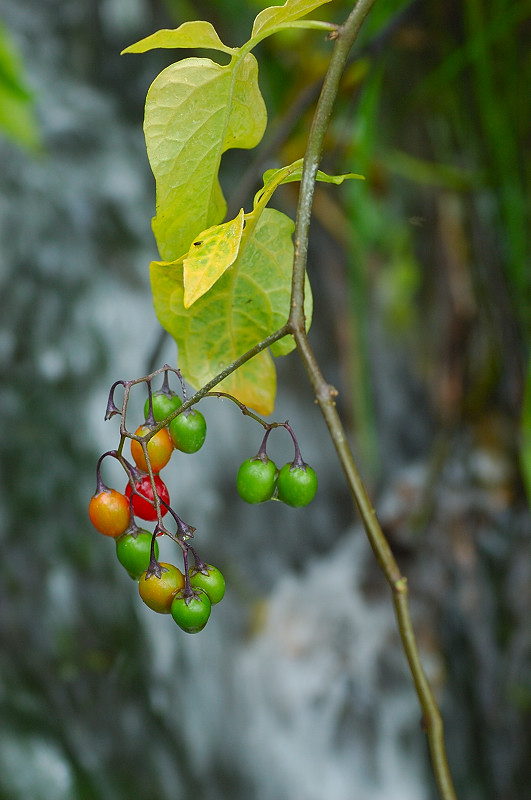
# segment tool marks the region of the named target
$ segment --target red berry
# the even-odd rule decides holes
[[[133,495],[132,504],[134,514],[144,520],[152,521],[157,519],[156,513],[153,502],[153,492],[149,475],[145,475],[135,483],[135,489],[142,497],[137,494]],[[170,502],[169,494],[166,486],[159,476],[155,474],[154,479],[156,490],[158,497],[168,505]],[[131,486],[128,482],[125,492],[126,496],[130,498],[132,491]],[[161,502],[161,515],[164,516],[169,509]]]

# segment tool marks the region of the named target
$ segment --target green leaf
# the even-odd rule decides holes
[[[235,219],[202,232],[192,244],[188,254],[184,261],[184,304],[187,309],[216,283],[227,268],[244,255],[246,247],[252,239],[254,229],[275,189],[282,183],[300,179],[302,172],[302,158],[290,165],[279,169],[270,170],[264,174],[264,187],[255,195],[252,212],[244,216],[243,208]],[[317,179],[340,184],[346,177],[361,177],[356,175],[331,176],[319,171]],[[311,318],[311,298],[308,287],[308,296],[310,304],[305,310],[307,318]]]
[[[261,197],[266,193],[269,193],[271,187],[275,188],[279,185],[291,182],[300,181],[302,177],[303,159],[299,160],[286,167],[267,170],[263,175],[263,188],[259,193]],[[356,173],[348,173],[340,175],[330,175],[318,170],[316,176],[316,181],[338,185],[342,184],[345,180],[352,179],[365,180],[364,176]]]
[[[192,243],[188,254],[183,263],[184,295],[184,307],[188,308],[212,287],[222,275],[234,262],[237,258],[243,231],[244,219],[244,213],[243,208],[235,219],[221,225],[215,226],[200,235],[200,240]]]
[[[198,234],[223,220],[226,204],[219,183],[218,174],[222,153],[231,148],[251,148],[257,145],[263,136],[267,120],[266,108],[258,85],[258,67],[255,57],[250,53],[223,66],[208,59],[193,58],[185,59],[164,69],[150,87],[146,102],[144,129],[149,160],[156,180],[157,212],[152,223],[161,258],[172,261],[185,254]]]
[[[0,131],[18,145],[34,152],[42,151],[42,142],[38,123],[34,111],[32,95],[25,83],[23,64],[4,26],[0,22]]]
[[[287,0],[285,4],[281,6],[273,6],[265,9],[257,15],[253,26],[251,38],[261,37],[268,31],[286,23],[299,19],[319,7],[331,0]]]
[[[273,209],[265,209],[256,221],[244,251],[234,264],[226,270],[213,287],[188,308],[184,307],[183,263],[151,263],[151,281],[156,313],[161,324],[174,337],[179,349],[179,365],[186,380],[196,387],[200,387],[240,356],[285,323],[289,315],[294,223],[287,216]],[[276,388],[276,373],[271,357],[265,350],[227,378],[221,386],[260,413],[269,414],[273,411]],[[283,355],[294,348],[293,338],[289,335],[270,348],[275,355]],[[306,288],[308,318],[311,313],[311,294],[308,282]]]
[[[121,54],[134,53],[142,53],[159,48],[171,49],[176,48],[196,48],[213,49],[227,53],[233,54],[236,50],[223,44],[211,23],[204,21],[192,21],[184,23],[176,29],[162,29],[146,37],[123,50]]]
[[[37,154],[42,151],[42,143],[39,126],[35,117],[34,111],[31,103],[13,94],[3,86],[0,78],[0,130],[6,138],[10,139],[16,144]]]

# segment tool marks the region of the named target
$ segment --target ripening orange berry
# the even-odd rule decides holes
[[[173,444],[167,429],[163,427],[159,432],[154,435],[149,441],[147,445],[148,454],[153,472],[158,473],[170,460],[173,450]],[[148,468],[141,444],[135,440],[131,440],[131,453],[134,460],[139,469],[147,472]],[[143,436],[149,432],[149,427],[144,425],[138,428],[135,432],[137,436]]]
[[[104,535],[112,537],[116,537],[122,534],[126,530],[129,525],[130,517],[130,506],[129,501],[126,496],[113,489],[104,489],[93,496],[90,501],[89,508],[89,516],[93,525],[98,531]]]

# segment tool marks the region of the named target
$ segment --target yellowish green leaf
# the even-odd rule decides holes
[[[260,193],[268,192],[272,185],[275,189],[278,185],[291,182],[300,181],[302,176],[303,159],[300,159],[287,167],[267,170],[263,176],[263,180],[264,186]],[[365,180],[364,176],[356,173],[348,173],[340,175],[330,175],[318,169],[316,176],[317,181],[331,184],[340,185],[346,180],[352,179]]]
[[[228,392],[259,413],[267,416],[273,413],[276,394],[276,369],[272,358],[269,352],[265,350],[255,356],[219,384],[219,390]]]
[[[39,126],[35,115],[32,103],[14,94],[4,87],[0,82],[0,132],[7,138],[11,140],[16,144],[36,154],[42,151],[42,143]]]
[[[193,242],[183,263],[184,289],[184,307],[188,308],[210,289],[213,285],[234,262],[238,255],[244,222],[244,213],[242,208],[237,217],[229,222],[213,227],[201,234],[199,239]]]
[[[142,53],[159,48],[171,49],[178,48],[195,48],[212,49],[232,54],[236,51],[223,44],[211,23],[204,21],[192,21],[184,23],[176,29],[162,29],[146,37],[123,50],[121,54],[134,53]]]
[[[35,113],[32,94],[26,86],[23,63],[4,25],[0,23],[0,132],[18,145],[36,153],[42,150],[42,143],[40,129]]]
[[[266,108],[258,85],[258,69],[256,60],[251,53],[236,59],[224,67],[208,59],[193,58],[185,59],[164,69],[150,87],[146,103],[144,129],[149,160],[156,180],[157,212],[152,224],[161,258],[172,262],[187,252],[199,233],[223,221],[226,206],[217,175],[222,155],[229,148],[251,148],[257,145],[263,136],[267,120]]]
[[[300,159],[287,166],[276,169],[271,169],[265,172],[263,176],[263,186],[256,194],[254,200],[254,208],[265,206],[278,186],[285,183],[301,180],[303,164],[303,159]],[[340,184],[347,179],[359,179],[364,180],[364,176],[354,173],[350,173],[336,176],[332,176],[318,170],[315,180],[335,184]]]
[[[202,232],[192,244],[188,255],[184,262],[184,304],[187,308],[213,286],[226,269],[238,259],[242,260],[245,256],[246,246],[253,240],[254,230],[274,191],[280,183],[287,182],[292,174],[300,177],[302,166],[302,159],[288,166],[277,170],[273,170],[261,191],[256,195],[251,213],[244,215],[243,208],[236,219]],[[286,337],[283,341],[272,346],[278,351],[274,355],[284,355],[294,347],[292,337]],[[312,299],[309,283],[306,285],[305,312],[309,327],[312,311]],[[345,176],[330,176],[320,173],[324,178],[340,182]],[[242,226],[245,218],[245,228]]]
[[[287,0],[285,4],[281,6],[273,6],[265,9],[256,16],[252,31],[252,39],[258,36],[262,37],[267,31],[289,22],[300,19],[315,9],[331,1],[329,0]]]
[[[244,353],[284,324],[289,314],[293,246],[292,237],[294,223],[281,212],[266,208],[258,218],[244,250],[233,265],[225,271],[213,287],[187,309],[184,304],[183,263],[152,262],[151,279],[155,309],[160,323],[175,338],[179,351],[179,365],[185,378],[195,387],[200,387]],[[270,355],[265,352],[254,358],[224,381],[223,388],[261,413],[268,414],[273,410],[276,387],[275,369]],[[271,348],[275,355],[285,354],[295,347],[291,337],[286,337]],[[307,310],[311,316],[311,293],[307,283]]]

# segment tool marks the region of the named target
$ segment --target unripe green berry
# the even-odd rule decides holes
[[[189,567],[190,583],[193,589],[198,588],[202,589],[207,593],[212,605],[216,604],[222,600],[225,593],[225,580],[223,574],[214,566],[205,563],[203,570],[199,570],[195,567]]]
[[[141,576],[143,572],[147,570],[150,562],[150,558],[152,534],[148,531],[142,530],[137,533],[136,537],[130,533],[125,533],[116,540],[116,554],[119,561],[133,579],[138,580]],[[156,559],[158,559],[159,551],[158,543],[155,541],[154,550]]]
[[[313,469],[306,464],[302,466],[294,466],[291,462],[283,466],[280,471],[277,478],[277,484],[278,498],[285,503],[293,507],[301,507],[306,505],[311,502],[315,495],[317,490],[317,478]]]
[[[205,440],[207,427],[205,418],[200,411],[192,409],[188,414],[186,410],[174,418],[171,422],[169,428],[171,437],[175,447],[185,453],[195,453],[201,448]]]
[[[167,394],[161,393],[154,393],[152,396],[152,405],[155,422],[160,422],[167,418],[171,413],[182,405],[182,399],[176,394],[172,394],[169,398]],[[147,399],[144,408],[144,414],[146,420],[149,412],[149,399]]]
[[[259,457],[253,457],[245,460],[239,468],[236,480],[237,490],[240,496],[245,502],[253,504],[261,503],[270,499],[274,493],[276,482],[277,468],[273,461],[267,458],[266,462]]]
[[[196,633],[202,630],[205,626],[209,618],[211,610],[211,602],[205,591],[201,589],[194,589],[193,596],[185,598],[182,591],[174,597],[171,606],[171,613],[174,620],[181,629],[188,633]]]

